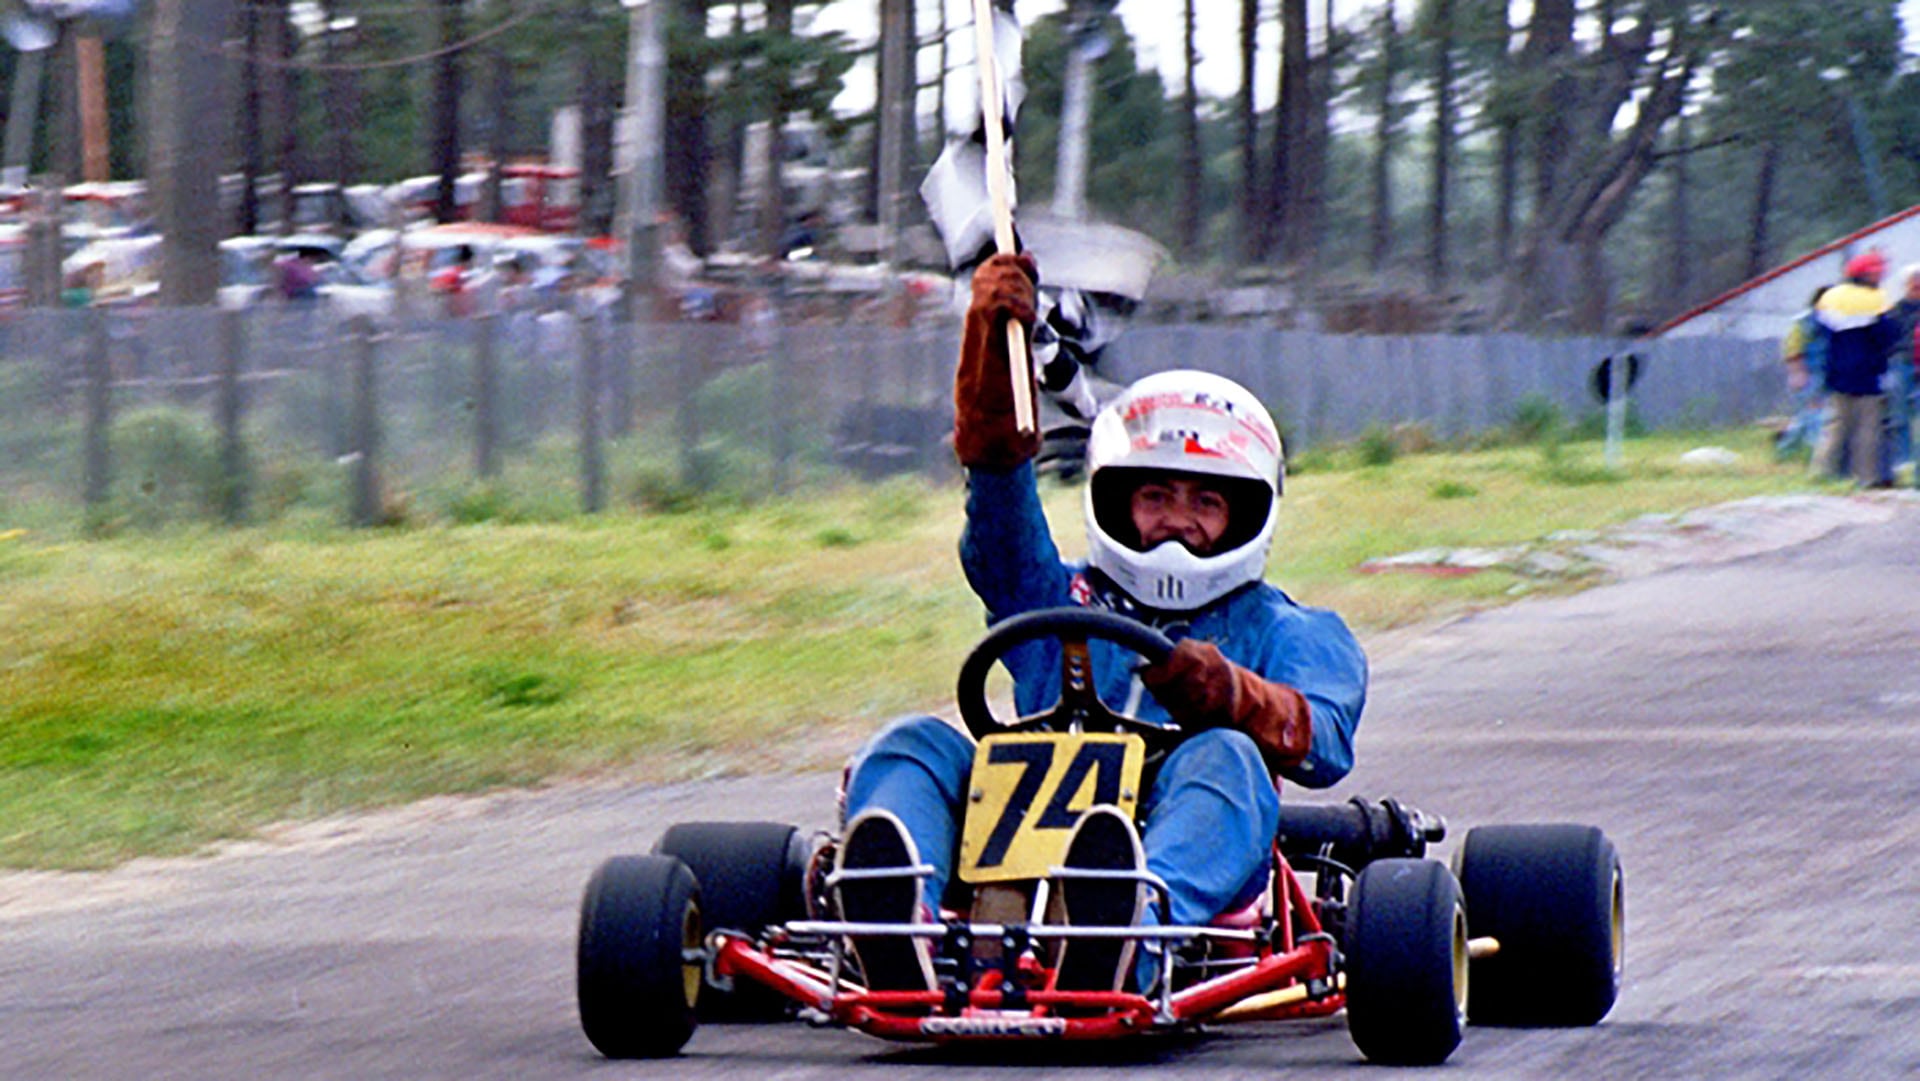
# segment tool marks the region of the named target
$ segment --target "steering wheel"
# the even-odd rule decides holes
[[[1095,690],[1088,641],[1098,639],[1113,642],[1138,654],[1151,664],[1165,661],[1175,644],[1158,630],[1113,612],[1076,606],[1067,606],[1031,611],[998,623],[974,648],[961,665],[957,689],[957,703],[961,717],[975,738],[1009,731],[1121,731],[1142,735],[1151,745],[1179,735],[1179,726],[1145,721],[1113,711],[1100,700]],[[1010,723],[997,719],[988,703],[984,687],[991,668],[1015,647],[1040,639],[1058,639],[1062,647],[1061,699],[1051,711]]]

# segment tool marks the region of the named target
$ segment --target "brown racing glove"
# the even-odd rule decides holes
[[[1307,756],[1311,739],[1311,708],[1302,694],[1293,687],[1270,681],[1226,659],[1213,644],[1195,639],[1183,639],[1164,662],[1141,669],[1141,681],[1182,727],[1191,731],[1215,727],[1230,727],[1244,732],[1254,740],[1271,768],[1276,770],[1297,765]]]
[[[1006,327],[1010,318],[1031,327],[1036,317],[1037,268],[1031,254],[997,254],[983,263],[974,273],[955,383],[955,451],[961,463],[968,468],[1010,469],[1034,458],[1041,443],[1037,431],[1022,435],[1016,429]]]

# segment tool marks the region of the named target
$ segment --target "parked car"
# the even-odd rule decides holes
[[[0,224],[0,310],[10,310],[24,306],[28,293],[28,228],[20,224]]]
[[[315,275],[314,296],[331,314],[341,318],[363,315],[379,319],[391,318],[395,308],[392,284],[374,280],[344,257],[346,242],[337,237],[317,232],[278,237],[233,237],[220,243],[223,270],[219,301],[223,308],[238,309],[269,301],[288,299],[280,293],[286,260],[303,259]]]
[[[89,293],[88,302],[93,304],[116,305],[151,303],[158,293],[161,237],[153,235],[102,238],[84,244],[62,261],[62,279],[67,282],[87,281]]]

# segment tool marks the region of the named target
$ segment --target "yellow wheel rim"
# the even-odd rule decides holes
[[[689,902],[683,914],[682,927],[682,973],[684,997],[689,1008],[696,1006],[703,980],[703,963],[695,958],[702,945],[702,923],[697,903]]]
[[[1456,904],[1454,909],[1452,941],[1453,987],[1457,1015],[1464,1018],[1467,1006],[1470,965],[1470,955],[1466,916],[1463,905]]]

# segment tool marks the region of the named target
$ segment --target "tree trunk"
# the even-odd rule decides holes
[[[1573,324],[1575,329],[1588,333],[1604,333],[1611,304],[1611,286],[1609,270],[1604,255],[1604,236],[1597,234],[1581,236],[1574,247],[1578,268],[1577,289]]]
[[[297,49],[296,32],[291,20],[291,0],[282,0],[274,14],[274,56],[280,61],[275,70],[275,120],[278,137],[277,165],[280,176],[280,230],[283,236],[295,229],[295,187],[304,177],[298,157],[299,151],[298,123],[299,70],[293,63]]]
[[[1087,214],[1086,184],[1090,135],[1091,100],[1093,92],[1093,64],[1082,45],[1094,17],[1085,0],[1075,0],[1069,7],[1067,27],[1068,42],[1062,77],[1062,98],[1055,173],[1055,189],[1051,210],[1055,216],[1069,220],[1082,220]]]
[[[1496,266],[1504,268],[1514,255],[1519,182],[1520,128],[1511,101],[1503,101],[1496,125],[1496,152],[1497,166],[1494,251]],[[1504,3],[1500,20],[1502,39],[1496,86],[1505,94],[1515,93],[1511,83],[1515,76],[1511,42],[1513,29]]]
[[[1306,167],[1301,178],[1298,200],[1301,212],[1297,219],[1295,260],[1306,266],[1315,266],[1324,231],[1327,184],[1331,147],[1331,103],[1334,92],[1334,68],[1333,1],[1328,0],[1323,8],[1322,47],[1318,56],[1309,58],[1306,145]]]
[[[240,235],[253,235],[258,232],[259,220],[258,187],[263,165],[262,101],[258,58],[261,54],[259,5],[249,2],[241,6],[242,38],[245,56],[242,62],[241,163],[242,190],[239,198],[235,227]]]
[[[1532,132],[1529,149],[1534,173],[1534,205],[1537,209],[1550,206],[1557,190],[1561,164],[1570,148],[1570,125],[1564,110],[1553,106],[1571,96],[1571,79],[1562,69],[1561,59],[1571,48],[1575,0],[1536,0],[1525,50],[1528,70],[1539,79],[1529,112]]]
[[[1497,265],[1503,267],[1513,258],[1516,233],[1518,191],[1520,182],[1519,156],[1519,134],[1517,125],[1507,121],[1501,125],[1496,136],[1497,172],[1496,215],[1494,246]]]
[[[60,28],[57,43],[51,47],[52,113],[47,125],[49,167],[67,182],[77,184],[83,177],[78,80],[77,43],[80,35],[74,25],[69,23]]]
[[[1433,0],[1434,63],[1433,76],[1435,106],[1427,261],[1427,282],[1429,290],[1436,293],[1444,292],[1448,284],[1448,207],[1451,161],[1454,150],[1453,51],[1452,0]]]
[[[499,222],[504,218],[503,195],[503,172],[510,151],[509,138],[512,119],[512,62],[502,49],[494,47],[487,50],[488,83],[487,104],[487,144],[488,172],[481,196],[480,218],[489,222]]]
[[[740,195],[745,165],[745,119],[736,108],[724,112],[726,127],[719,137],[720,154],[713,182],[709,187],[709,250],[732,247],[743,235],[740,213]],[[724,87],[730,89],[739,86],[742,69],[741,61],[733,60],[726,68]],[[743,38],[746,32],[744,4],[735,4],[732,32],[736,39]]]
[[[438,42],[442,53],[435,61],[434,102],[431,143],[434,171],[440,178],[433,209],[436,221],[444,223],[457,220],[457,194],[460,154],[459,121],[459,102],[461,90],[460,53],[452,47],[463,37],[463,0],[439,0]]]
[[[1393,206],[1391,184],[1391,170],[1395,135],[1394,92],[1399,56],[1398,34],[1394,2],[1387,0],[1382,11],[1379,31],[1381,64],[1376,102],[1376,137],[1372,167],[1372,203],[1370,225],[1369,266],[1376,275],[1384,270],[1391,252]]]
[[[611,232],[617,208],[617,194],[611,181],[614,119],[614,95],[613,74],[606,70],[593,50],[583,46],[577,51],[578,85],[581,113],[581,181],[580,230],[587,235],[603,235]],[[596,7],[591,0],[584,0],[580,9],[582,25],[589,25]],[[669,147],[673,141],[670,136],[666,141]]]
[[[1195,72],[1198,56],[1196,41],[1196,0],[1186,0],[1184,7],[1183,45],[1184,49],[1181,148],[1181,168],[1182,178],[1179,241],[1183,255],[1191,259],[1200,249],[1203,195],[1203,172],[1198,100]]]
[[[353,126],[351,119],[357,112],[351,107],[349,74],[339,67],[338,33],[333,30],[337,0],[325,0],[321,8],[326,27],[322,35],[323,56],[328,68],[324,83],[326,96],[325,109],[333,139],[332,154],[332,178],[343,190],[354,182],[356,173],[351,136]]]
[[[711,169],[707,121],[710,104],[699,42],[704,42],[708,0],[675,0],[667,26],[666,115],[664,158],[667,204],[686,225],[686,243],[696,252],[709,252],[712,246],[708,183]]]
[[[772,97],[767,118],[768,136],[763,148],[763,189],[760,193],[759,218],[760,248],[762,253],[775,258],[783,256],[786,215],[781,165],[785,122],[788,109],[787,86],[790,75],[783,63],[776,61],[771,72]],[[794,0],[767,0],[767,28],[769,36],[778,43],[792,35]]]
[[[148,169],[161,237],[160,303],[167,306],[212,304],[221,279],[218,246],[223,230],[219,212],[218,176],[225,153],[209,151],[209,147],[228,148],[230,133],[207,119],[230,117],[223,91],[230,67],[207,60],[202,43],[224,40],[229,26],[230,0],[155,0],[146,41],[149,50]]]
[[[1270,253],[1285,262],[1295,257],[1300,215],[1299,201],[1306,164],[1310,102],[1307,0],[1281,0],[1282,44],[1277,136],[1270,180],[1272,235],[1275,245]]]
[[[1757,277],[1767,269],[1771,257],[1770,222],[1780,147],[1777,139],[1770,139],[1762,146],[1755,181],[1754,195],[1750,219],[1745,274],[1746,279]]]
[[[936,124],[933,132],[937,154],[945,139],[948,121],[947,112],[948,73],[950,62],[950,44],[949,5],[943,1],[937,5],[938,69],[939,74],[936,80]]]
[[[1689,142],[1689,122],[1684,112],[1678,121],[1675,143],[1679,151],[1668,159],[1667,166],[1671,171],[1671,185],[1669,193],[1667,243],[1668,253],[1662,307],[1666,312],[1684,311],[1693,290],[1693,263],[1695,255],[1691,235],[1690,178],[1688,146]]]
[[[1257,262],[1263,254],[1264,246],[1261,235],[1265,218],[1259,159],[1259,141],[1260,129],[1255,90],[1257,71],[1257,40],[1260,0],[1241,0],[1239,35],[1240,61],[1242,76],[1241,89],[1236,101],[1241,171],[1241,259],[1248,263]]]
[[[881,0],[881,44],[877,96],[878,137],[875,142],[876,173],[874,215],[882,240],[879,257],[890,264],[899,258],[898,246],[904,217],[911,165],[916,157],[913,118],[917,93],[916,52],[913,46],[912,3],[908,0]]]

